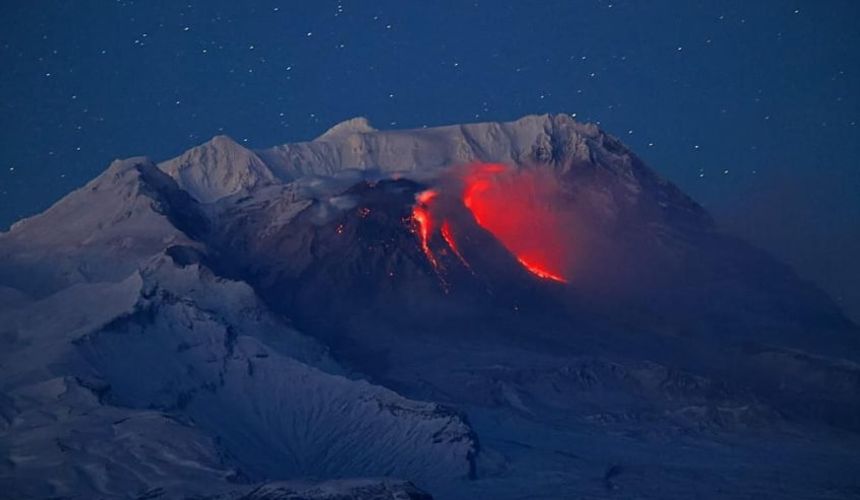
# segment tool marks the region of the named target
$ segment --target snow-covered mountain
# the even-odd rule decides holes
[[[0,237],[0,491],[11,498],[427,498],[539,498],[615,496],[653,498],[730,497],[755,491],[771,497],[835,498],[859,493],[854,478],[860,409],[860,342],[858,331],[823,293],[767,255],[719,231],[705,211],[606,132],[563,115],[542,115],[505,123],[484,123],[402,131],[377,131],[363,117],[340,123],[315,140],[253,152],[223,135],[159,165],[143,157],[114,162],[103,174],[41,214],[19,222]]]

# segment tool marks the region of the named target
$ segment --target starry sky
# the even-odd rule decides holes
[[[10,0],[0,3],[0,228],[41,210],[101,172],[113,158],[145,154],[161,161],[223,132],[253,148],[314,138],[338,121],[366,115],[377,128],[410,128],[463,122],[511,120],[529,113],[569,113],[600,124],[709,209],[724,227],[771,251],[828,291],[856,319],[860,319],[860,149],[860,3],[855,0],[696,0],[432,1],[402,0],[356,1],[209,1]]]

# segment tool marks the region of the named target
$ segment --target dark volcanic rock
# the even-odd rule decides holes
[[[855,495],[860,404],[860,336],[831,300],[772,257],[718,230],[707,212],[606,132],[563,115],[543,115],[505,123],[468,124],[409,131],[377,131],[364,118],[343,122],[313,141],[251,151],[222,136],[157,166],[143,157],[116,162],[97,178],[36,217],[20,222],[0,237],[0,489],[15,498],[81,497],[200,498],[430,498],[484,498],[641,496],[647,498],[736,497],[742,494],[811,498]],[[576,216],[558,230],[574,242],[568,283],[541,279],[526,269],[504,243],[474,218],[455,189],[465,164],[500,162],[517,174],[544,173],[553,181],[554,205]],[[414,208],[417,194],[435,188],[456,246],[435,225],[423,247]]]

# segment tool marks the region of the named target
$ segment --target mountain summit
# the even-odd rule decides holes
[[[754,490],[807,499],[855,495],[860,423],[860,336],[831,299],[765,253],[719,230],[704,209],[607,132],[564,115],[540,115],[505,123],[477,123],[412,130],[376,131],[364,117],[339,123],[317,139],[253,151],[222,135],[158,165],[146,158],[123,159],[46,211],[0,234],[0,488],[14,498],[404,498],[641,497],[645,498],[736,497]]]
[[[376,132],[377,130],[373,128],[367,118],[363,117],[357,117],[341,122],[332,127],[315,140],[318,141],[333,140],[343,136],[356,134]]]
[[[190,150],[160,166],[163,170],[176,180],[177,184],[199,201],[206,203],[212,202],[224,197],[274,181],[274,175],[255,153],[243,147],[227,136],[219,134],[208,142]]]

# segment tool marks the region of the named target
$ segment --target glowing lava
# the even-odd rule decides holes
[[[427,190],[416,194],[416,202],[412,210],[412,219],[415,224],[415,230],[418,235],[423,252],[436,271],[445,286],[445,280],[440,273],[443,267],[434,253],[430,245],[432,237],[436,229],[436,224],[433,205],[439,194],[436,190]],[[449,221],[443,218],[439,231],[447,245],[465,267],[471,269],[468,263],[459,250]]]
[[[469,167],[454,185],[462,187],[462,191],[447,192],[443,182],[442,193],[434,189],[424,191],[417,194],[411,217],[425,255],[443,281],[444,262],[438,259],[431,246],[432,237],[438,231],[450,251],[468,269],[472,269],[460,250],[452,223],[447,217],[452,213],[451,199],[458,205],[460,201],[469,211],[478,225],[492,234],[517,260],[529,272],[542,279],[567,283],[565,272],[568,268],[570,240],[565,231],[569,226],[570,218],[556,206],[560,198],[560,190],[551,172],[531,169],[516,170],[500,164],[476,164]]]
[[[530,263],[521,257],[517,257],[517,259],[520,263],[524,267],[529,271],[541,278],[546,279],[557,281],[563,283],[567,283],[567,280],[561,276],[553,274],[547,271],[536,265]]]
[[[429,210],[429,203],[437,196],[437,192],[432,190],[428,190],[420,193],[416,196],[416,203],[413,207],[412,214],[412,218],[415,222],[422,249],[430,263],[438,270],[438,262],[430,247],[429,243],[432,230],[432,217]]]
[[[452,231],[451,226],[449,221],[445,220],[441,227],[441,233],[445,241],[451,250],[457,257],[465,267],[471,269],[471,267],[463,256],[460,252],[457,245]]]
[[[557,185],[550,173],[534,170],[517,171],[500,164],[474,164],[465,175],[462,197],[463,203],[471,212],[477,223],[496,237],[517,259],[524,268],[540,278],[567,283],[564,273],[568,257],[569,238],[564,234],[565,220],[561,213],[552,206],[553,199],[557,196]]]

